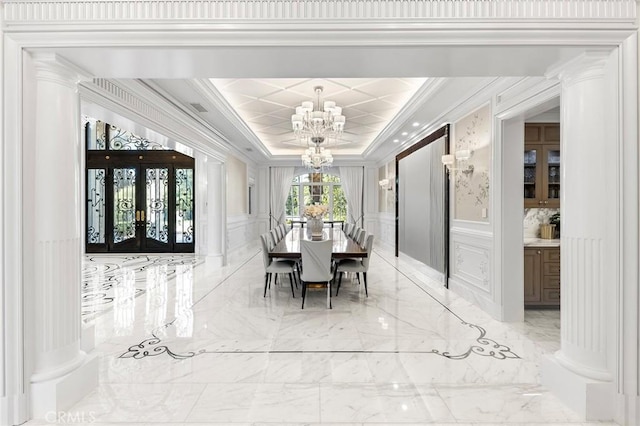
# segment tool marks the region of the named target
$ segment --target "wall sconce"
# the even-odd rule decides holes
[[[450,154],[442,156],[442,162],[443,164],[449,172],[453,171],[458,170],[465,174],[469,174],[473,173],[474,169],[474,165],[467,163],[471,156],[474,151],[466,149],[468,150],[462,150],[456,151],[454,155]]]
[[[381,189],[391,191],[393,190],[393,180],[387,179],[386,178],[379,181],[379,186],[380,184]]]

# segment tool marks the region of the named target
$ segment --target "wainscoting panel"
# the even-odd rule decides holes
[[[227,253],[231,255],[233,251],[241,248],[250,243],[254,243],[258,237],[258,225],[256,220],[246,215],[229,217],[227,221]]]
[[[379,235],[378,237],[380,242],[387,244],[391,246],[395,246],[395,219],[393,215],[389,214],[381,213],[379,216],[378,227],[379,225]]]
[[[493,262],[492,257],[493,233],[460,227],[452,227],[450,237],[450,271],[449,288],[467,300],[479,306],[489,314],[495,317],[500,316],[500,306],[492,268]]]
[[[452,276],[461,279],[474,286],[490,294],[489,277],[489,249],[485,248],[477,247],[460,242],[454,242],[453,249]]]

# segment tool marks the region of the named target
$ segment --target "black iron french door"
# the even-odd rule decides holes
[[[163,155],[156,154],[151,155],[147,152],[137,157],[128,153],[98,157],[88,161],[87,174],[87,235],[87,252],[110,252],[119,253],[142,252],[194,252],[194,173],[193,164],[184,161],[172,162],[152,161],[162,159]],[[167,158],[174,161],[178,158],[175,153]]]

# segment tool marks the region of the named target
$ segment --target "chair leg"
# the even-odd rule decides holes
[[[267,286],[269,278],[269,273],[265,273],[265,278],[264,293],[263,297],[266,297]]]
[[[304,305],[306,294],[306,283],[304,281],[301,283],[302,287],[302,309],[304,309]]]
[[[329,280],[327,283],[327,301],[330,309],[332,309],[331,296],[331,283]]]
[[[294,299],[295,297],[293,285],[293,273],[289,273],[290,282],[291,286],[292,296]]]
[[[367,282],[367,273],[365,272],[363,272],[364,281],[365,291],[366,297],[368,297]]]
[[[338,295],[340,286],[341,286],[341,283],[344,272],[342,270],[340,273],[337,289],[336,287],[336,296]]]
[[[356,275],[357,279],[359,285],[360,283],[360,273],[358,272],[356,272]]]
[[[269,273],[269,290],[271,287],[271,283],[273,280],[273,273]]]

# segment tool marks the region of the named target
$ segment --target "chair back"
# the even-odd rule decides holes
[[[279,225],[273,230],[275,230],[278,241],[282,239],[284,235],[283,234],[282,228],[281,225]]]
[[[364,229],[360,228],[358,228],[358,230],[354,237],[355,243],[356,241],[358,245],[362,246],[364,245],[366,232]]]
[[[357,239],[358,234],[360,229],[357,225],[354,224],[351,231],[349,235],[351,239]]]
[[[302,271],[301,280],[307,282],[327,282],[332,279],[331,266],[331,262],[333,241],[329,239],[318,241],[300,240],[300,244],[302,267]]]
[[[367,270],[368,271],[369,264],[371,256],[374,238],[374,234],[369,234],[366,239],[365,247],[364,247],[367,253],[367,257],[362,259],[362,263],[366,271]]]
[[[349,223],[345,223],[344,226],[344,231],[345,235],[349,236],[349,235],[351,231],[351,226],[353,226]]]
[[[269,233],[265,233],[260,235],[260,238],[262,247],[263,257],[263,261],[265,269],[269,266],[271,260],[269,257],[269,253],[270,249],[268,240],[269,238]]]
[[[274,228],[269,231],[269,234],[271,238],[273,246],[274,246],[281,240],[278,237],[277,233],[276,228]]]

